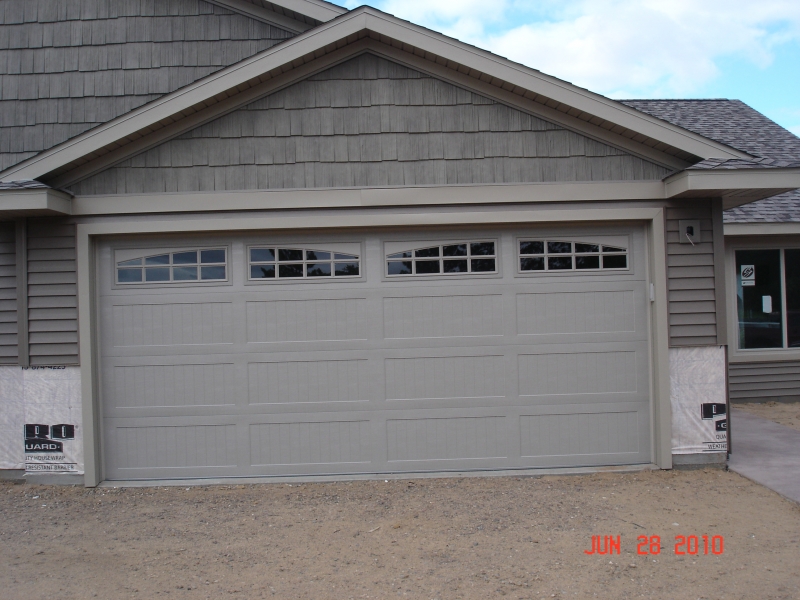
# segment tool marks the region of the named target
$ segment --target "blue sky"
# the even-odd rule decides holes
[[[742,100],[800,136],[800,0],[370,0],[368,4],[402,18],[436,30],[612,98],[734,98]],[[338,4],[351,8],[366,3],[361,0],[336,0]]]

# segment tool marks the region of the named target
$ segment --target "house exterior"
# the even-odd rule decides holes
[[[0,402],[0,467],[36,473],[65,473],[92,486],[104,480],[355,475],[679,464],[725,461],[726,354],[730,333],[723,211],[800,188],[800,164],[701,130],[655,102],[617,102],[366,6],[350,11],[316,0],[29,0],[0,0],[0,200],[2,267]]]
[[[730,402],[800,401],[798,361],[797,287],[798,249],[800,245],[800,193],[793,191],[726,211],[724,215],[724,226],[726,242],[726,266],[730,282],[737,282],[728,299],[729,310],[732,317],[729,328],[730,350]],[[748,277],[742,277],[742,267],[752,266],[754,272]],[[764,296],[769,296],[770,312],[764,312]]]

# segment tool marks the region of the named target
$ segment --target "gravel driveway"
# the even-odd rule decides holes
[[[97,489],[0,484],[0,588],[4,599],[65,598],[395,598],[668,598],[800,598],[800,507],[731,472],[711,470],[514,478],[502,477],[302,484],[276,484],[156,488]],[[620,536],[621,555],[585,555],[597,536]],[[675,535],[698,535],[699,555],[675,556]],[[637,554],[637,536],[661,536],[660,555]],[[724,537],[724,553],[704,555],[702,535]]]

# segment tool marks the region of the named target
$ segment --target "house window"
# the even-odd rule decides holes
[[[209,248],[186,250],[159,254],[121,261],[116,264],[117,284],[169,283],[223,281],[227,279],[226,270],[227,265],[225,248]]]
[[[519,268],[521,272],[554,271],[566,271],[619,270],[628,268],[628,257],[626,248],[593,243],[553,240],[519,240]]]
[[[301,248],[261,247],[250,247],[249,252],[249,279],[254,280],[261,280],[266,279],[273,280],[310,279],[323,280],[327,278],[333,278],[356,277],[360,276],[360,260],[358,255],[331,251]]]
[[[739,349],[790,348],[800,347],[800,249],[770,249],[766,250],[736,250],[737,306]]]
[[[391,277],[402,276],[451,275],[462,274],[481,274],[497,272],[497,263],[496,246],[494,241],[466,241],[418,248],[390,254],[386,256],[387,275]]]

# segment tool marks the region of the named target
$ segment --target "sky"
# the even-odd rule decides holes
[[[368,0],[335,0],[350,9],[365,3],[388,13],[435,30],[611,98],[726,98],[742,100],[800,137],[800,0]]]

